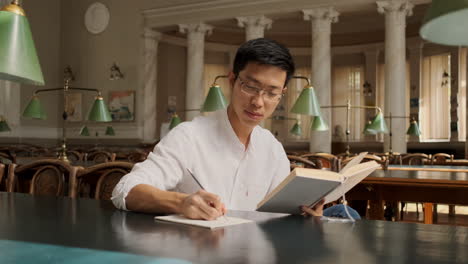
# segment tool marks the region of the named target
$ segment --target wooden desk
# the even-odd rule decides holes
[[[110,202],[84,199],[36,197],[24,194],[0,193],[0,259],[2,263],[111,263],[257,263],[315,263],[319,264],[332,263],[409,263],[413,264],[422,263],[468,263],[468,228],[463,227],[363,220],[354,224],[322,222],[318,219],[253,212],[230,212],[231,215],[251,219],[256,222],[215,230],[155,221],[152,215],[120,211],[115,209]]]
[[[425,211],[424,222],[428,224],[433,223],[433,203],[468,205],[468,168],[465,167],[453,166],[390,166],[388,171],[378,170],[371,174],[346,195],[349,200],[371,200],[371,209],[369,212],[369,219],[383,219],[383,201],[399,202],[397,201],[420,202],[424,203]]]

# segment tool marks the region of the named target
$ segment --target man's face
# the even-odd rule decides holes
[[[286,89],[284,85],[286,78],[286,71],[278,67],[269,65],[263,65],[255,63],[248,63],[245,68],[241,71],[237,77],[231,72],[229,78],[232,89],[231,103],[231,107],[237,119],[243,126],[254,127],[272,114]]]

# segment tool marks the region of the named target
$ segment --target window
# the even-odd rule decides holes
[[[344,66],[334,67],[332,73],[332,105],[345,105],[349,99],[352,106],[361,106],[365,105],[364,96],[361,89],[363,77],[363,65],[356,65],[354,66]],[[345,140],[346,122],[346,108],[332,108],[332,124],[329,128],[332,130],[334,141],[338,141]],[[358,109],[351,109],[349,118],[350,140],[353,141],[359,141],[361,138],[362,131],[365,124],[365,111]]]
[[[466,141],[466,82],[467,60],[466,61],[467,53],[467,48],[461,48],[459,56],[460,56],[459,60],[460,64],[459,75],[459,80],[460,84],[457,99],[458,97],[458,131],[459,141]]]
[[[450,54],[441,54],[443,55],[438,55],[423,57],[422,74],[421,99],[420,102],[420,128],[422,133],[421,138],[423,140],[448,140],[450,137],[450,104],[449,100],[450,96],[450,81],[444,83],[444,71],[450,75]]]

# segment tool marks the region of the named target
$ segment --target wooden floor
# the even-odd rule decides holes
[[[455,206],[455,215],[453,216],[449,215],[448,211],[449,211],[448,205],[437,204],[437,219],[434,224],[451,225],[468,226],[468,206]],[[421,204],[418,205],[419,213],[417,213],[416,208],[416,204],[414,203],[407,204],[408,208],[407,210],[405,209],[402,222],[419,222],[423,223],[423,213]]]

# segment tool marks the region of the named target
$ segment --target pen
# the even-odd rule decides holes
[[[187,168],[187,170],[191,176],[197,184],[199,187],[201,189],[206,191],[205,189],[197,179],[193,173]],[[213,201],[212,203],[211,201],[209,205],[213,207],[214,207]],[[225,216],[223,212],[223,218],[226,222],[227,220]]]

